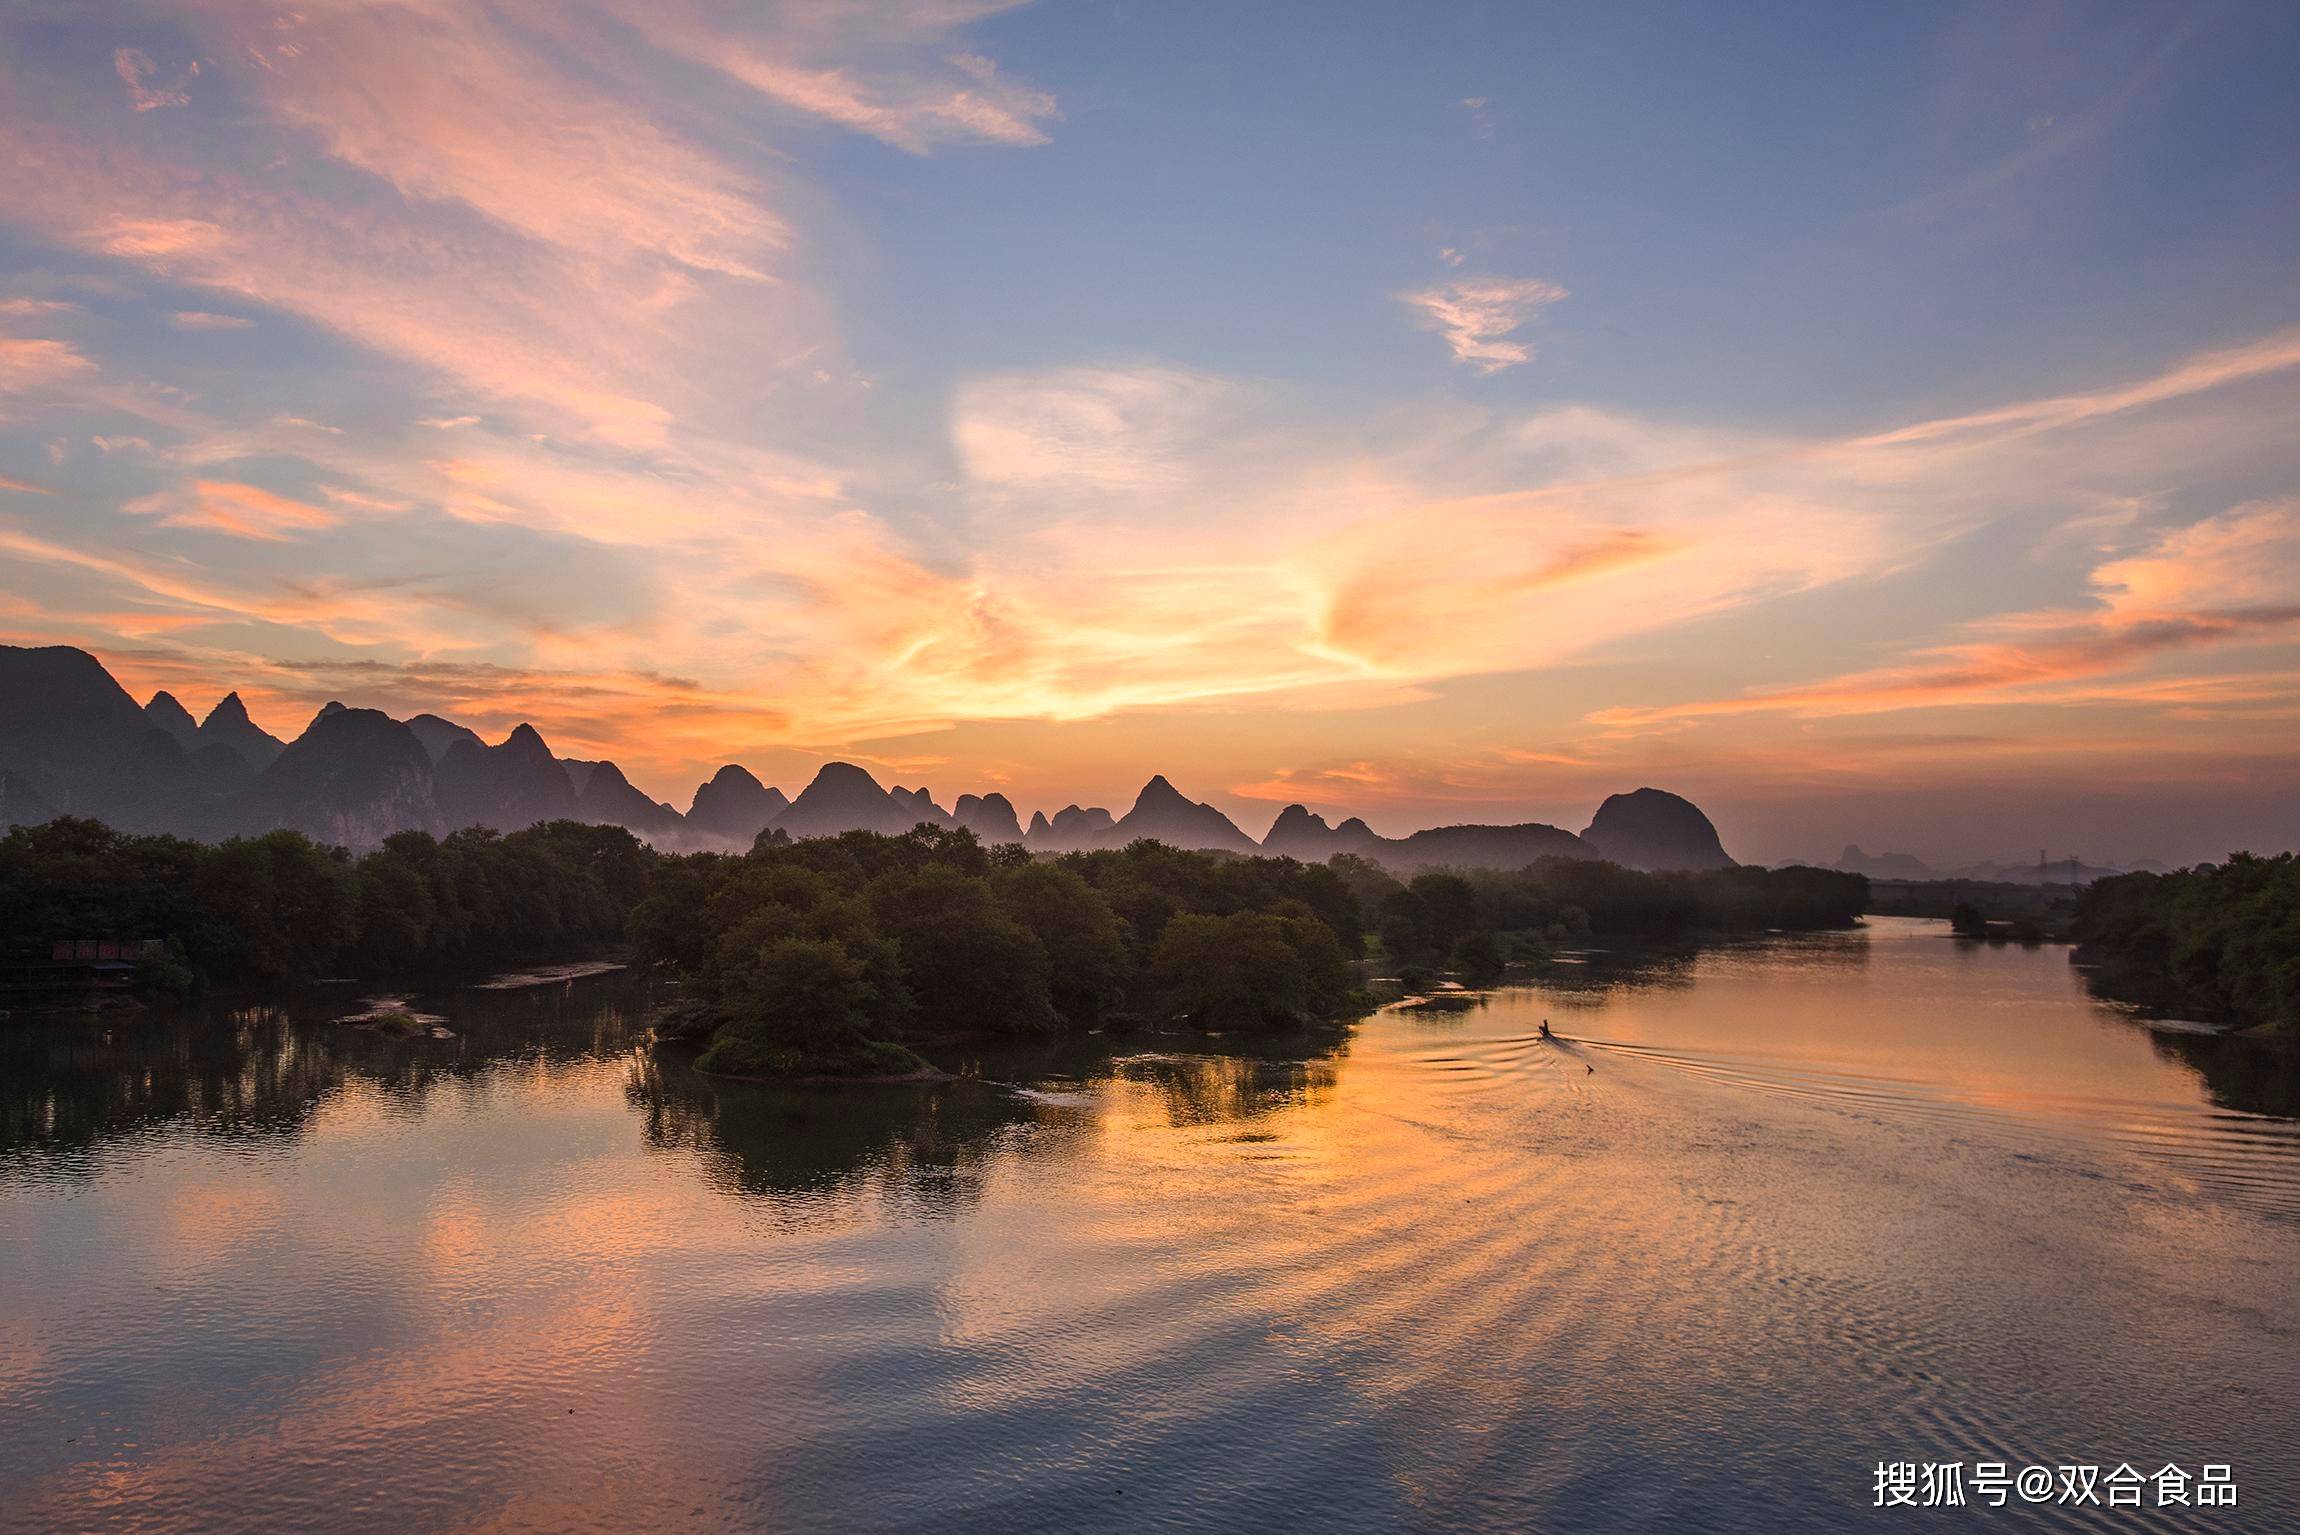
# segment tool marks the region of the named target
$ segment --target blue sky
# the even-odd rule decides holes
[[[140,690],[168,685],[198,709],[235,686],[283,732],[327,698],[455,714],[494,736],[529,718],[567,755],[610,756],[675,804],[721,759],[788,783],[831,754],[949,794],[1000,785],[1031,806],[1121,801],[1153,770],[1259,825],[1290,797],[1392,829],[1458,818],[1579,820],[1605,791],[1655,780],[1708,804],[1744,857],[1826,856],[1851,839],[1955,859],[2065,843],[2105,856],[2189,858],[2294,841],[2300,523],[2292,412],[2300,376],[2300,13],[2285,5],[1669,6],[840,3],[141,0],[12,9],[0,101],[17,151],[0,171],[0,479],[0,626],[11,641],[85,644]]]

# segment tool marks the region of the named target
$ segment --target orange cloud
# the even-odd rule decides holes
[[[761,257],[789,243],[788,225],[762,203],[747,177],[566,69],[477,6],[443,3],[423,6],[350,5],[300,10],[275,21],[271,6],[251,8],[230,31],[264,66],[249,78],[284,124],[310,131],[332,158],[374,173],[411,198],[453,200],[544,244],[613,258],[635,251],[659,254],[688,267],[743,278],[762,278]]]
[[[27,393],[94,373],[94,364],[70,343],[55,339],[0,336],[0,393],[17,394]]]
[[[1977,640],[1927,648],[1910,663],[1848,673],[1814,683],[1757,690],[1736,698],[1597,711],[1590,722],[1608,729],[1634,731],[1705,718],[1774,713],[1813,718],[1974,704],[2164,700],[2164,684],[2128,675],[2167,652],[2227,644],[2287,640],[2300,635],[2300,502],[2248,505],[2159,536],[2147,551],[2101,564],[2092,575],[2101,606],[2094,612],[2043,611],[1988,621],[1975,627],[2022,636],[2012,640]]]
[[[343,521],[336,513],[250,485],[225,481],[199,480],[192,483],[189,496],[183,503],[160,497],[158,506],[129,508],[133,510],[160,510],[163,525],[204,529],[235,537],[266,541],[286,541],[304,532],[335,527]]]

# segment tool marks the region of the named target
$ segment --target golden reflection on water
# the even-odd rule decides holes
[[[2283,1301],[2300,1266],[2300,1152],[2291,1123],[2216,1104],[2235,1081],[2085,999],[2059,953],[1960,947],[1922,924],[1878,923],[1870,931],[1665,957],[1604,955],[1456,1012],[1388,1012],[1307,1056],[1157,1036],[1041,1054],[1011,1080],[837,1093],[711,1081],[634,1046],[628,985],[444,1001],[458,1039],[397,1044],[256,1009],[203,1026],[13,1043],[0,1197],[0,1479],[17,1492],[0,1527],[128,1529],[1061,1528],[1848,1528],[1867,1519],[1868,1465],[1881,1458],[2234,1459],[2265,1529],[2299,1491],[2282,1424],[2300,1377]]]

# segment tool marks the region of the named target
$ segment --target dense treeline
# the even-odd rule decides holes
[[[65,818],[11,829],[0,840],[0,941],[35,953],[61,938],[166,938],[170,952],[144,980],[150,989],[180,989],[195,982],[272,983],[347,972],[405,975],[554,957],[620,941],[629,909],[644,896],[656,855],[624,829],[560,820],[508,835],[473,828],[441,839],[416,831],[394,834],[381,848],[358,859],[287,830],[210,845],[171,836],[123,834],[91,820]]]
[[[1517,872],[1423,873],[1404,883],[1360,857],[1323,864],[1180,850],[1153,842],[1049,858],[925,825],[899,837],[862,832],[796,842],[769,832],[745,855],[657,853],[622,829],[559,820],[516,832],[400,833],[360,858],[286,831],[210,845],[65,819],[0,837],[0,937],[27,950],[61,937],[167,937],[172,947],[150,984],[267,983],[338,973],[393,978],[481,969],[629,943],[642,960],[676,968],[690,998],[673,1027],[707,1043],[712,1068],[748,1074],[886,1069],[909,1062],[903,1039],[1026,1036],[1155,1018],[1221,1029],[1262,1029],[1344,1017],[1359,1000],[1359,960],[1377,959],[1408,977],[1449,964],[1480,980],[1498,977],[1508,962],[1589,938],[1851,924],[1866,895],[1861,877],[1807,869],[1648,875],[1593,861],[1549,858]]]
[[[745,857],[699,854],[665,860],[629,928],[641,955],[677,965],[693,993],[682,1030],[709,1041],[705,1069],[760,1075],[813,1071],[899,1071],[917,1063],[897,1042],[921,1036],[1038,1036],[1156,1013],[1214,1027],[1257,1028],[1341,1017],[1356,994],[1351,958],[1361,941],[1356,902],[1334,871],[1280,859],[1236,859],[1139,842],[1125,849],[1039,860],[1012,844],[985,849],[970,833],[922,826],[900,837],[861,832],[792,842],[770,833]]]
[[[1152,842],[1046,859],[1010,846],[985,849],[969,834],[922,827],[898,838],[860,832],[792,843],[770,833],[745,857],[698,855],[666,860],[630,928],[642,954],[677,965],[694,991],[683,1029],[710,1042],[706,1068],[744,1073],[896,1069],[910,1059],[893,1041],[925,1034],[1030,1035],[1152,1017],[1223,1029],[1254,1029],[1341,1017],[1358,998],[1354,961],[1374,953],[1405,971],[1451,963],[1479,979],[1497,978],[1510,960],[1594,935],[1669,936],[1692,931],[1851,925],[1867,891],[1862,877],[1817,870],[1730,870],[1658,877],[1582,860],[1548,859],[1516,873],[1425,873],[1401,883],[1367,860],[1343,857],[1324,865],[1179,850]]]
[[[1847,927],[1855,925],[1866,902],[1867,880],[1858,875],[1805,867],[1771,870],[1754,867],[1660,874],[1640,873],[1607,862],[1551,857],[1516,871],[1426,872],[1403,884],[1367,860],[1343,855],[1330,865],[1356,895],[1367,925],[1392,963],[1406,967],[1450,964],[1476,975],[1492,975],[1509,961],[1533,958],[1557,946],[1598,938],[1674,938],[1696,933]]]
[[[2289,1032],[2300,1030],[2300,859],[2289,853],[2267,858],[2238,853],[2223,864],[2200,866],[2167,874],[2134,873],[2097,880],[2080,897],[2074,924],[2080,957],[2099,966],[2095,977],[2105,990],[2151,1004],[2192,1011],[2244,1025],[2268,1025]]]

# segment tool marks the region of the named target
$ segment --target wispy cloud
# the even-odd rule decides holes
[[[86,377],[95,371],[95,364],[70,342],[52,338],[34,338],[0,335],[0,394],[25,394],[45,389],[65,381]]]
[[[306,533],[338,526],[343,519],[332,511],[249,484],[210,480],[194,480],[183,494],[163,494],[129,503],[123,510],[142,515],[154,515],[167,526],[194,528],[244,539],[282,543]]]
[[[1508,339],[1547,307],[1567,297],[1567,291],[1555,283],[1533,278],[1468,277],[1400,295],[1400,300],[1416,313],[1419,323],[1443,335],[1455,359],[1487,375],[1530,361],[1535,352],[1529,343]]]
[[[119,48],[113,55],[115,73],[127,90],[131,109],[138,113],[187,105],[191,99],[183,87],[200,72],[197,62],[193,62],[173,85],[161,88],[152,83],[158,73],[158,66],[148,54],[133,48]]]
[[[991,0],[733,6],[696,0],[129,3],[97,48],[0,62],[0,206],[42,261],[1,302],[0,385],[22,470],[53,454],[60,494],[17,478],[0,538],[13,624],[75,635],[150,678],[238,677],[293,725],[330,692],[467,714],[492,730],[531,717],[564,746],[677,779],[726,750],[913,752],[900,743],[1051,722],[1209,720],[1200,735],[1283,744],[1214,780],[1247,795],[1463,805],[1712,744],[1740,717],[1807,722],[2026,696],[2265,719],[2286,707],[2283,677],[2284,501],[2196,522],[2196,506],[2281,493],[2300,333],[2273,333],[2126,380],[1834,433],[1708,426],[1619,405],[1350,400],[1346,418],[1319,378],[1255,378],[1126,350],[940,375],[882,334],[903,378],[858,410],[845,258],[858,233],[816,176],[821,142],[859,133],[862,162],[917,186],[1064,131],[1054,94],[989,62],[969,25],[1004,8]],[[2065,582],[2006,618],[1897,639],[1792,690],[1709,668],[1709,629],[1921,567],[1979,528],[2019,526],[2004,537],[2032,583]],[[1566,296],[1553,281],[1492,275],[1484,236],[1449,247],[1430,287],[1397,297],[1464,368],[1495,375],[1534,356],[1530,325]],[[1450,696],[1526,676],[1497,713],[1515,736],[1422,755],[1306,736],[1345,711],[1462,709]],[[1580,674],[1621,655],[1645,659],[1612,698]],[[1777,683],[1807,649],[1788,626],[1757,675]],[[228,346],[171,341],[155,326],[214,333],[253,324]],[[1026,336],[1001,358],[1045,356]]]
[[[705,64],[785,107],[921,155],[943,146],[976,142],[1022,148],[1047,143],[1046,125],[1060,116],[1053,94],[1002,75],[993,59],[951,44],[959,27],[1011,7],[1019,0],[951,4],[938,0],[900,0],[863,10],[841,6],[791,9],[762,34],[741,32],[701,5],[674,0],[620,7],[624,19],[657,47]]]
[[[2172,652],[2300,638],[2300,502],[2247,505],[2158,535],[2145,550],[2102,564],[2092,574],[2097,606],[2087,610],[2041,610],[2002,616],[1973,624],[1973,637],[1921,649],[1905,663],[1844,673],[1814,682],[1754,690],[1738,697],[1599,711],[1591,722],[1616,732],[1668,727],[1693,720],[1766,714],[1821,718],[1957,706],[2189,701],[2179,681],[2143,676],[2143,668]]]

